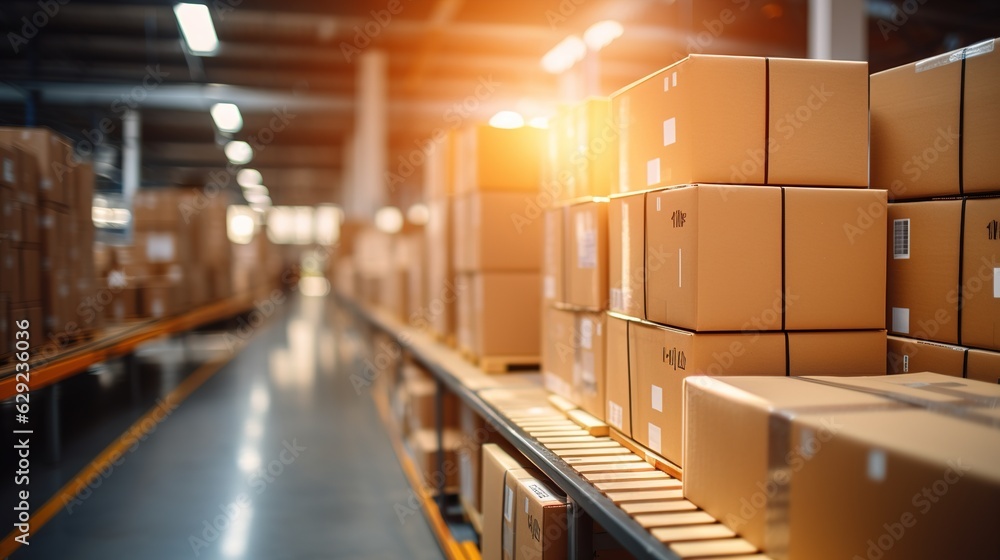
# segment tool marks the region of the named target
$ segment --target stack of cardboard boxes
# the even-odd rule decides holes
[[[953,52],[871,75],[871,180],[873,188],[887,189],[889,196],[887,323],[890,332],[888,368],[892,374],[927,370],[997,383],[1000,379],[1000,265],[1000,167],[995,151],[1000,139],[1000,53],[994,51],[995,39]]]
[[[546,388],[576,404],[595,417],[604,419],[605,399],[605,357],[608,301],[608,213],[614,140],[616,129],[611,121],[610,100],[605,98],[590,98],[576,105],[562,107],[550,124],[550,143],[546,168],[545,189],[555,203],[545,211],[542,288],[543,310],[542,373]]]
[[[540,285],[542,215],[538,201],[541,191],[541,163],[544,151],[545,131],[533,128],[502,129],[489,126],[473,126],[458,132],[454,143],[455,194],[451,197],[453,226],[452,245],[453,265],[458,277],[455,284],[457,295],[457,341],[461,350],[484,363],[488,359],[501,366],[510,363],[537,363],[540,352]],[[447,288],[431,283],[429,287],[431,295]]]
[[[454,212],[455,202],[455,174],[454,145],[458,134],[453,133],[441,138],[428,156],[424,169],[424,191],[428,212],[428,220],[424,229],[426,252],[424,262],[426,267],[424,293],[425,306],[420,315],[429,329],[437,338],[453,347],[457,345],[457,315],[459,279],[455,270],[454,236],[455,232]]]
[[[86,299],[92,295],[93,262],[90,254],[94,236],[91,212],[94,182],[93,168],[76,160],[71,143],[65,138],[45,128],[0,128],[0,157],[3,163],[0,191],[3,223],[0,244],[0,265],[4,278],[0,296],[0,309],[8,321],[26,319],[30,320],[31,346],[38,347],[45,343],[60,347],[82,336],[100,324],[99,320],[84,309]]]
[[[865,63],[693,55],[614,94],[611,111],[620,130],[618,172],[610,205],[610,315],[608,319],[607,422],[649,449],[682,467],[681,390],[683,378],[692,375],[868,375],[885,373],[886,335],[884,329],[886,192],[867,189],[868,74]]]

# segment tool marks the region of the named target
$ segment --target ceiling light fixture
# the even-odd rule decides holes
[[[243,120],[239,109],[235,104],[229,103],[217,103],[211,106],[210,113],[216,126],[221,132],[230,133],[238,132],[243,127]]]
[[[584,41],[589,49],[596,52],[607,46],[616,39],[622,36],[624,30],[622,25],[618,22],[614,20],[603,20],[592,25],[584,32]]]
[[[247,142],[241,141],[230,141],[225,145],[224,152],[230,163],[237,165],[242,165],[250,162],[253,157],[253,150]]]
[[[262,185],[262,175],[258,170],[251,168],[246,168],[238,171],[236,179],[238,184],[242,187],[246,188],[247,187]]]
[[[503,110],[497,113],[490,118],[489,125],[496,128],[507,129],[514,129],[523,127],[525,123],[522,115],[514,111]]]
[[[203,4],[179,3],[174,6],[174,11],[187,47],[193,54],[201,56],[213,56],[218,50],[219,42],[208,7]]]
[[[584,58],[587,48],[585,43],[576,35],[570,35],[564,39],[543,56],[541,63],[543,68],[548,72],[554,74],[562,73]]]

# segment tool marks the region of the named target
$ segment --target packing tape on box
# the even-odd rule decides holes
[[[964,386],[956,382],[923,382],[901,384],[902,387],[955,398],[957,402],[943,402],[936,400],[924,399],[914,395],[901,393],[887,389],[854,386],[848,383],[841,383],[828,379],[801,378],[807,381],[845,389],[867,393],[901,403],[996,428],[1000,428],[1000,419],[979,413],[977,409],[1000,409],[1000,398],[978,395],[957,389]]]
[[[962,49],[939,55],[920,61],[915,64],[915,72],[919,73],[977,56],[994,51],[994,39],[989,39]]]

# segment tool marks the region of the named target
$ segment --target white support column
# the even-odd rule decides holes
[[[372,49],[358,56],[358,85],[356,93],[355,125],[353,146],[353,168],[349,183],[344,185],[350,192],[347,198],[350,202],[349,213],[354,217],[371,219],[376,211],[385,204],[388,197],[385,173],[387,169],[387,56],[384,52]]]
[[[126,203],[131,206],[132,200],[140,185],[141,153],[141,121],[139,112],[135,110],[128,110],[123,116],[123,124],[122,161],[121,165],[122,196]]]
[[[809,0],[809,34],[808,57],[815,59],[854,60],[865,61],[868,57],[868,26],[865,0]]]

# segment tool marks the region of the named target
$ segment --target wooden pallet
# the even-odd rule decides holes
[[[540,358],[537,356],[479,356],[474,361],[485,373],[505,373],[517,370],[534,369],[540,367]]]

